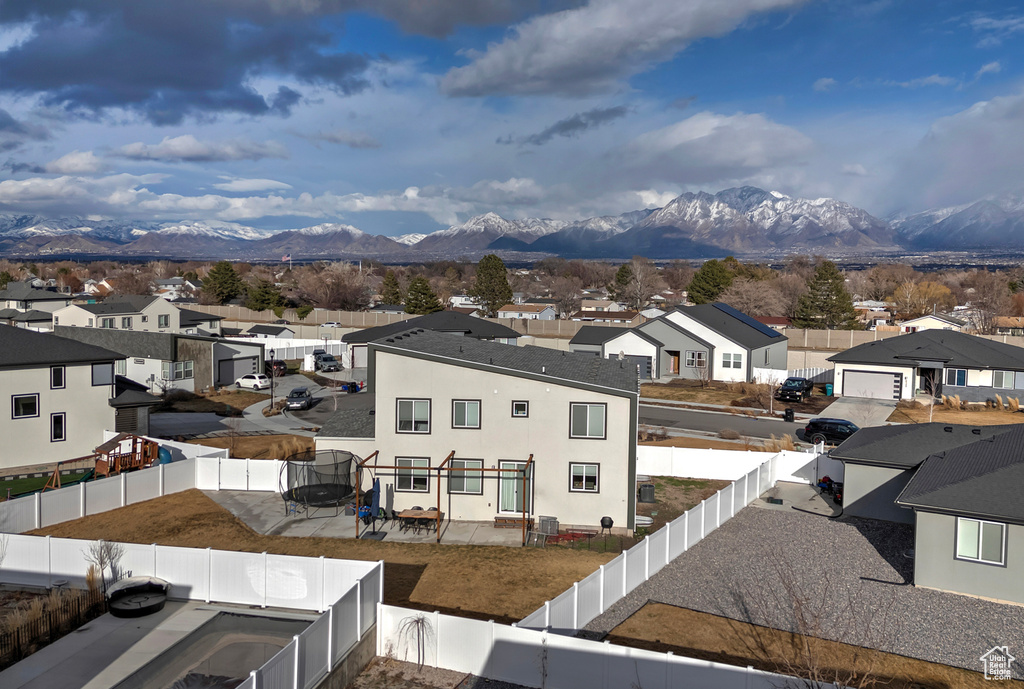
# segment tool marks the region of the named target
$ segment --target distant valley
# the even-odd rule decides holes
[[[850,255],[971,251],[1024,252],[1024,194],[991,196],[971,204],[882,219],[842,201],[828,198],[802,199],[747,186],[714,193],[685,193],[663,207],[570,222],[547,219],[510,220],[489,212],[435,233],[397,237],[368,234],[350,225],[331,223],[275,232],[229,223],[195,222],[159,223],[100,221],[77,217],[45,218],[34,216],[0,215],[0,256],[57,258],[63,255],[185,259],[279,260],[286,254],[297,260],[369,258],[394,262],[477,256],[492,252],[525,259],[548,255],[589,259],[624,259],[639,254],[655,260],[704,258],[727,255],[781,255],[797,252]]]

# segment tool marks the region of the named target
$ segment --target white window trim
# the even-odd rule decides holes
[[[570,478],[569,487],[569,491],[575,493],[585,493],[596,494],[600,493],[600,464],[591,462],[571,462],[569,468]],[[583,487],[577,488],[574,487],[574,481],[575,475],[573,470],[577,467],[594,467],[596,470],[594,477],[595,483],[594,489],[586,488],[586,474],[584,471],[582,483]]]
[[[483,460],[479,459],[453,459],[449,462],[453,470],[449,472],[448,479],[449,494],[483,495],[483,471],[476,471],[483,468]],[[463,482],[463,490],[458,490],[453,487],[453,481],[460,478]],[[478,490],[467,490],[466,486],[469,481],[476,481],[478,486]],[[454,475],[457,471],[462,473],[461,477]],[[473,463],[471,467],[466,466],[467,463]],[[456,464],[461,464],[456,470]]]
[[[427,398],[398,398],[396,401],[396,433],[411,434],[430,434],[432,423],[431,421],[432,409],[431,399]],[[427,406],[426,423],[426,429],[416,430],[417,420],[415,415],[416,405],[417,402],[425,402]],[[403,403],[407,403],[411,404],[411,413],[410,418],[411,424],[411,428],[407,430],[400,429],[400,425],[402,420],[401,410]]]
[[[570,407],[569,432],[570,438],[577,439],[607,439],[607,405],[603,403],[571,402]],[[573,426],[574,410],[578,407],[583,407],[587,408],[587,435],[576,435],[573,431]],[[602,435],[589,435],[591,409],[595,407],[601,409],[602,419]]]
[[[993,383],[992,387],[998,389],[1014,389],[1015,372],[1003,370],[995,370],[993,373]],[[1002,384],[996,386],[996,374],[1003,376]],[[1006,384],[1007,375],[1010,379],[1010,385]]]
[[[11,418],[14,419],[39,418],[40,414],[40,401],[38,393],[30,393],[28,394],[15,394],[11,396]],[[35,413],[31,414],[16,414],[16,401],[22,398],[34,398],[35,402]]]
[[[396,457],[395,465],[403,468],[397,469],[395,477],[395,488],[396,492],[430,493],[430,459],[422,457]],[[415,482],[416,478],[425,478],[422,488],[415,488]],[[402,480],[407,480],[409,488],[401,488]],[[403,466],[403,462],[409,462],[408,465]]]
[[[967,368],[945,368],[943,379],[945,385],[957,387],[967,387]],[[959,385],[956,381],[956,371],[964,371],[964,385]],[[949,382],[949,373],[953,373],[953,383]]]
[[[724,352],[722,355],[722,367],[725,369],[731,368],[736,369],[742,368],[742,359],[743,355],[740,353],[734,353]]]
[[[958,560],[1001,566],[1005,566],[1006,562],[1007,530],[1007,524],[999,522],[962,517],[957,517],[956,523],[954,557]],[[1000,527],[1001,538],[1000,547],[1000,561],[987,560],[982,557],[983,547],[983,524],[990,524]],[[974,558],[966,556],[960,554],[960,528],[961,522],[971,522],[977,525],[978,533],[978,557]]]
[[[475,399],[452,399],[452,429],[481,429],[481,400]],[[456,421],[456,406],[460,404],[467,405],[464,416],[467,420],[469,416],[468,411],[470,405],[476,405],[476,425],[465,424],[459,425]]]
[[[511,416],[514,418],[529,418],[529,401],[523,400],[513,400],[512,403],[512,411]],[[516,405],[525,405],[524,413],[516,413]]]
[[[707,363],[706,352],[702,350],[685,350],[684,361],[685,368],[706,368]]]

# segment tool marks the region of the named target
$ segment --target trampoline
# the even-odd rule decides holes
[[[334,508],[334,517],[340,513],[340,508],[354,497],[358,457],[349,452],[341,450],[320,450],[299,453],[289,456],[282,464],[279,482],[280,492],[285,503],[285,513],[303,511],[308,515],[322,509]]]

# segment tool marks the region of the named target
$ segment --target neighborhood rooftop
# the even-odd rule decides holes
[[[470,316],[456,311],[445,310],[390,324],[369,328],[344,335],[342,341],[351,344],[361,344],[366,343],[416,328],[440,332],[448,332],[461,334],[471,338],[491,339],[496,338],[517,338],[521,335],[516,331],[499,323]]]
[[[1014,427],[1013,425],[974,426],[940,423],[923,423],[863,428],[829,453],[832,458],[862,464],[910,469],[917,466],[931,455],[974,443],[981,439],[990,438]]]
[[[729,339],[750,349],[756,349],[775,342],[786,339],[784,335],[725,304],[717,302],[688,307],[678,307],[677,311],[690,317]]]
[[[982,517],[1024,523],[1024,502],[1019,491],[1024,483],[1024,425],[998,427],[1002,432],[991,434],[972,443],[929,456],[911,479],[897,501],[900,505],[931,510],[964,513]]]
[[[112,361],[123,358],[122,355],[108,349],[96,346],[12,326],[0,325],[0,367],[53,365],[92,362]]]
[[[70,295],[50,290],[37,289],[25,282],[8,282],[6,289],[0,290],[0,301],[4,301],[8,300],[17,301],[66,300],[70,300]]]
[[[989,340],[985,338],[950,330],[926,330],[863,344],[831,356],[828,360],[837,363],[890,364],[906,366],[922,361],[944,363],[946,368],[959,367],[981,369],[1024,369],[1024,348]]]
[[[586,345],[600,345],[616,336],[629,331],[625,329],[603,326],[583,325],[571,339],[569,344]]]
[[[78,304],[79,307],[95,315],[113,315],[138,313],[144,310],[147,306],[160,298],[156,296],[123,295],[95,304]]]
[[[554,378],[573,383],[605,387],[636,394],[638,390],[638,377],[636,364],[534,346],[521,347],[482,341],[419,329],[407,331],[373,342],[378,348],[398,350],[459,361],[480,366],[511,370],[533,376]]]

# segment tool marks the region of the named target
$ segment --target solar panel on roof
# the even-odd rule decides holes
[[[713,305],[720,310],[730,315],[767,336],[773,338],[781,336],[781,333],[770,327],[757,321],[751,317],[723,303],[717,302]]]

